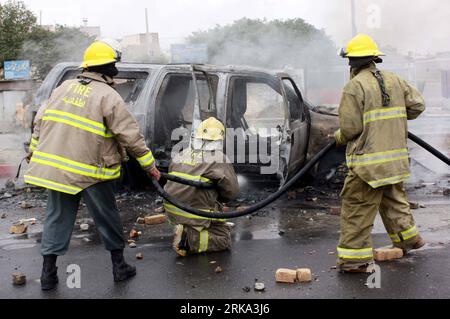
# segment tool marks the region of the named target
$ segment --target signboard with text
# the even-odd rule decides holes
[[[5,80],[31,79],[30,78],[30,61],[26,60],[18,60],[14,61],[5,61],[4,64],[4,76]]]

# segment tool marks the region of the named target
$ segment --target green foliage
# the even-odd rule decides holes
[[[50,31],[36,24],[37,19],[31,11],[27,9],[23,2],[14,0],[10,0],[2,6],[0,3],[0,66],[3,66],[3,61],[20,59],[31,60],[34,78],[43,79],[53,66],[59,62],[66,61],[81,61],[84,50],[95,40],[79,30],[81,29],[62,26],[56,26],[55,31]]]
[[[44,78],[54,65],[60,62],[75,61],[81,61],[85,50],[95,39],[95,37],[90,37],[76,28],[61,26],[56,26],[55,32],[50,32],[37,25],[30,34],[28,39],[23,44],[23,48],[19,58],[22,59],[30,60],[34,68],[36,78]]]
[[[188,38],[188,42],[192,44],[207,43],[210,63],[225,64],[241,64],[272,68],[293,67],[310,67],[321,66],[325,64],[333,64],[336,60],[336,48],[333,42],[324,32],[307,23],[301,18],[285,20],[275,20],[269,21],[265,20],[243,18],[230,25],[220,26],[204,31],[195,32]]]
[[[6,60],[15,60],[21,51],[23,42],[28,38],[31,29],[36,23],[36,18],[31,11],[26,8],[23,2],[18,2],[10,0],[4,4],[0,4],[0,66],[3,66],[3,62]]]

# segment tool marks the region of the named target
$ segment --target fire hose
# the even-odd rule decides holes
[[[281,196],[301,178],[314,166],[336,145],[335,140],[326,146],[318,153],[296,174],[278,190],[263,200],[247,208],[240,211],[222,212],[207,212],[192,208],[180,202],[168,194],[155,179],[152,179],[153,184],[158,192],[166,201],[179,208],[189,213],[206,218],[227,219],[237,218],[254,213],[264,207],[275,201]]]
[[[228,219],[236,218],[252,214],[272,203],[280,197],[294,185],[298,181],[327,154],[332,148],[336,146],[336,142],[334,141],[328,144],[318,153],[297,173],[279,189],[265,199],[243,210],[227,212],[207,212],[190,207],[169,195],[155,179],[152,179],[152,182],[157,191],[166,201],[183,210],[194,215],[207,218]],[[408,138],[423,148],[448,165],[450,165],[450,159],[442,153],[412,133],[408,132]],[[164,174],[164,177],[175,182],[196,187],[206,187],[210,189],[211,185],[203,185],[207,183],[195,182],[167,174]]]

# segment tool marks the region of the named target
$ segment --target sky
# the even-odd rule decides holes
[[[195,31],[207,29],[219,25],[228,24],[243,17],[251,18],[284,19],[301,17],[318,28],[323,29],[336,43],[338,47],[343,46],[351,37],[351,0],[126,0],[23,0],[30,9],[38,16],[42,11],[42,24],[60,24],[72,26],[81,26],[83,18],[87,18],[89,25],[101,26],[102,36],[115,38],[119,38],[125,35],[145,32],[145,7],[149,12],[149,26],[151,32],[158,32],[162,46],[167,48],[170,43],[181,43],[186,36]],[[380,45],[396,46],[403,53],[410,51],[422,54],[427,54],[450,50],[450,0],[356,0],[356,18],[358,30],[374,36]],[[6,0],[0,0],[2,4]]]

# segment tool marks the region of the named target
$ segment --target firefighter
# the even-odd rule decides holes
[[[225,129],[222,123],[215,118],[211,117],[200,124],[196,132],[193,146],[183,151],[174,158],[169,168],[169,173],[189,180],[213,183],[216,187],[212,189],[198,188],[168,181],[165,187],[166,193],[196,209],[212,212],[222,210],[222,203],[230,201],[237,196],[239,189],[237,178],[232,165],[223,153],[223,142],[225,134]],[[225,250],[231,248],[231,226],[223,220],[205,218],[193,215],[165,202],[164,204],[165,210],[168,214],[171,224],[175,225],[175,233],[173,247],[177,254],[183,257],[190,253],[200,253]]]
[[[94,220],[106,249],[111,253],[114,282],[126,280],[136,274],[136,268],[127,264],[123,257],[124,243],[123,231],[114,193],[114,185],[121,173],[121,162],[126,159],[126,151],[137,159],[143,169],[153,177],[159,179],[160,175],[151,152],[147,146],[136,121],[123,100],[113,87],[113,79],[118,73],[115,63],[120,61],[121,53],[113,43],[106,41],[96,41],[87,48],[84,55],[84,60],[80,67],[84,70],[77,79],[67,80],[54,90],[47,103],[40,108],[35,118],[29,156],[30,160],[29,168],[24,178],[26,183],[48,188],[48,199],[41,245],[41,252],[43,256],[43,266],[41,278],[41,289],[52,290],[58,282],[56,262],[57,257],[65,254],[68,248],[81,198],[83,199]]]
[[[349,170],[341,195],[342,199],[341,232],[339,244],[337,248],[339,269],[344,272],[364,272],[373,261],[373,250],[371,232],[377,212],[381,215],[385,227],[394,246],[400,248],[405,252],[422,247],[425,243],[421,236],[412,216],[403,183],[410,177],[409,158],[407,146],[407,120],[416,119],[425,109],[424,99],[418,91],[396,74],[378,69],[376,63],[382,63],[380,56],[384,56],[373,39],[361,33],[350,41],[346,49],[341,51],[341,56],[349,59],[351,70],[351,79],[344,89],[339,108],[340,129],[334,134],[338,145],[347,145],[346,159]]]

